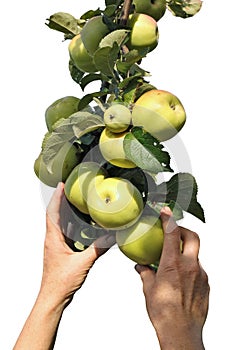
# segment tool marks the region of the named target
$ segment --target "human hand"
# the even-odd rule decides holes
[[[74,294],[83,284],[90,269],[98,257],[105,253],[115,242],[115,238],[114,234],[108,234],[99,238],[83,252],[75,252],[66,244],[65,239],[60,227],[60,207],[62,198],[64,194],[64,185],[60,183],[54,193],[48,206],[46,214],[46,234],[44,248],[44,258],[43,273],[40,292],[39,295],[42,296],[43,300],[51,300],[56,304],[61,304],[66,305],[71,301]]]
[[[157,273],[147,266],[137,265],[135,268],[140,275],[143,283],[143,289],[146,301],[146,305],[149,317],[157,333],[160,344],[162,349],[177,350],[181,349],[192,350],[204,349],[202,338],[202,330],[208,313],[209,291],[208,277],[199,262],[198,257],[200,242],[197,234],[187,229],[177,226],[173,218],[170,209],[166,207],[161,210],[161,217],[164,233],[164,244],[159,266]],[[183,246],[181,252],[180,242],[182,241]]]

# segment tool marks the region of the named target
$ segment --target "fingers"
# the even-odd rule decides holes
[[[94,263],[95,260],[105,253],[116,243],[116,239],[115,234],[111,233],[100,237],[94,241],[95,242],[91,245],[84,251],[81,254],[91,262]]]
[[[183,243],[183,255],[192,258],[196,260],[198,260],[198,256],[200,247],[200,240],[198,235],[194,232],[189,230],[182,227],[180,228],[181,232],[181,236]]]
[[[178,226],[172,216],[172,213],[170,209],[171,208],[165,207],[161,210],[160,218],[161,216],[162,225],[164,233],[164,240],[163,249],[162,253],[161,260],[165,257],[165,258],[180,255],[181,251],[180,252],[181,232],[180,227]]]
[[[146,285],[147,287],[154,282],[155,271],[150,268],[150,267],[142,265],[137,264],[136,266],[135,264],[135,269],[140,275],[143,285]]]
[[[58,225],[59,225],[60,221],[60,210],[61,202],[64,190],[64,184],[59,182],[52,196],[47,208],[47,214],[48,218],[52,221],[53,224]]]

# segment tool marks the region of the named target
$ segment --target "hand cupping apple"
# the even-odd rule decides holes
[[[161,207],[167,205],[172,209],[176,219],[181,219],[185,210],[205,222],[203,209],[197,201],[197,183],[190,173],[179,173],[174,175],[166,182],[158,183],[156,175],[163,172],[173,172],[170,163],[170,156],[162,142],[176,136],[185,124],[186,114],[183,104],[174,94],[163,89],[158,89],[146,81],[149,72],[140,67],[143,57],[153,54],[159,43],[159,21],[169,9],[174,15],[184,17],[186,12],[185,0],[176,5],[172,1],[158,0],[153,1],[125,0],[120,1],[106,0],[104,10],[99,9],[85,12],[78,20],[69,14],[60,12],[49,17],[47,26],[64,33],[66,40],[71,40],[68,46],[69,60],[69,69],[71,77],[83,90],[94,81],[100,81],[100,90],[81,96],[66,96],[55,101],[45,110],[45,119],[47,130],[43,138],[41,150],[33,165],[37,177],[46,185],[54,187],[62,180],[65,184],[65,197],[68,216],[61,211],[62,228],[65,236],[69,234],[69,242],[73,249],[84,249],[98,237],[107,231],[116,234],[117,244],[122,252],[129,258],[141,264],[158,264],[163,246],[163,232],[159,215]],[[197,12],[197,1],[190,0],[186,18]]]

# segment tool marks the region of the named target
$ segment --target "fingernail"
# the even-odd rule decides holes
[[[64,184],[62,182],[58,182],[56,189],[59,191],[61,191],[63,188]]]
[[[163,207],[161,210],[161,214],[165,214],[171,216],[172,214],[172,213],[171,209],[167,206]]]

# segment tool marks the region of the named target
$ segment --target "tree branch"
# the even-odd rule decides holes
[[[121,15],[120,20],[120,25],[125,26],[127,23],[131,7],[132,3],[132,0],[125,0],[123,6]]]

